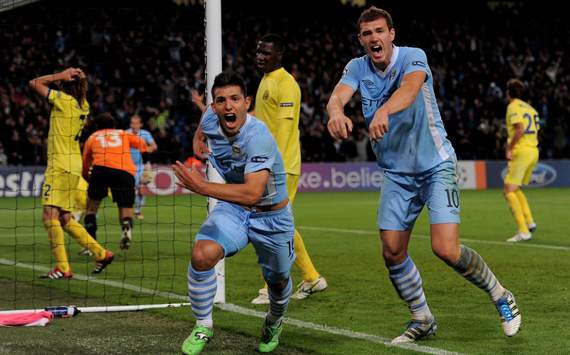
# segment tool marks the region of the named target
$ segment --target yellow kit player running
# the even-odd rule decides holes
[[[77,221],[72,218],[71,211],[75,205],[74,194],[80,180],[82,169],[82,163],[79,142],[79,138],[85,119],[89,113],[89,105],[86,100],[87,84],[86,76],[81,69],[69,68],[59,73],[38,77],[29,82],[30,87],[42,96],[47,98],[52,106],[50,117],[50,125],[48,137],[48,145],[47,168],[45,172],[45,180],[42,188],[43,222],[47,230],[52,252],[58,265],[44,277],[52,279],[72,278],[72,274],[68,260],[64,242],[64,231],[70,234],[79,244],[88,249],[95,255],[96,263],[93,273],[100,273],[113,259],[113,254],[100,246]],[[61,91],[49,89],[49,83],[61,81]]]
[[[517,234],[507,240],[509,242],[517,242],[531,239],[536,226],[526,198],[520,187],[529,183],[533,170],[537,164],[539,156],[537,135],[539,128],[539,117],[537,111],[529,104],[521,100],[525,86],[519,79],[512,79],[507,82],[507,95],[508,103],[506,121],[508,136],[506,151],[506,158],[508,162],[508,171],[504,181],[504,195],[517,224],[518,230]]]
[[[256,116],[267,125],[275,140],[283,158],[287,175],[287,188],[289,200],[293,204],[297,190],[301,169],[299,121],[301,100],[301,94],[299,86],[292,75],[285,70],[281,65],[284,46],[283,39],[277,34],[266,34],[258,43],[256,51],[256,65],[264,74],[256,94]],[[328,286],[325,278],[319,275],[312,262],[299,232],[295,229],[294,240],[294,247],[297,257],[294,264],[301,270],[303,279],[292,298],[303,299],[316,292],[325,290]],[[267,285],[259,291],[259,296],[252,300],[252,304],[268,304]]]

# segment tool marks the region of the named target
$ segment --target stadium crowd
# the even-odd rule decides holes
[[[0,18],[0,165],[45,165],[49,108],[48,101],[30,93],[26,83],[40,73],[54,72],[68,66],[79,66],[87,73],[90,86],[88,96],[93,115],[109,111],[126,127],[131,116],[136,113],[142,117],[146,127],[152,132],[160,149],[153,157],[155,163],[171,163],[192,154],[192,136],[201,114],[192,100],[201,99],[204,89],[204,8],[200,5],[166,5],[159,9],[72,9],[63,7],[53,11],[52,5],[41,2],[10,11]],[[396,3],[386,7],[401,22],[396,22],[396,44],[418,46],[427,52],[433,72],[436,92],[447,131],[460,159],[504,159],[506,99],[505,84],[510,77],[520,78],[528,87],[528,99],[541,115],[540,158],[570,158],[570,94],[570,61],[566,59],[570,28],[569,24],[523,5],[514,8],[477,5],[470,11],[457,10],[457,16],[440,13],[436,9],[409,11]],[[325,105],[348,60],[362,52],[354,40],[356,34],[355,25],[345,19],[356,19],[359,9],[337,3],[316,21],[311,11],[301,14],[290,9],[278,14],[266,15],[260,7],[252,10],[227,2],[231,9],[223,14],[224,68],[232,67],[246,78],[252,96],[261,77],[255,68],[255,49],[257,38],[270,31],[280,33],[288,41],[283,65],[296,77],[302,89],[301,136],[303,161],[360,161],[372,159],[363,117],[357,99],[349,104],[348,113],[356,123],[350,140],[336,143],[326,132],[327,119]]]

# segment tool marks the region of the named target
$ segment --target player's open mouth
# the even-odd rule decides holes
[[[380,55],[382,52],[382,47],[380,45],[376,45],[371,47],[371,51],[376,55]]]
[[[229,113],[224,115],[224,120],[227,122],[235,122],[237,118],[238,117],[234,114],[236,113]]]

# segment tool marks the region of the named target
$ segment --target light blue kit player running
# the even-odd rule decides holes
[[[295,258],[293,246],[294,222],[286,188],[286,175],[282,159],[272,135],[263,123],[247,113],[250,101],[246,94],[245,84],[240,76],[234,73],[221,73],[215,79],[212,90],[213,104],[205,112],[194,138],[194,146],[204,146],[206,139],[210,146],[209,161],[225,180],[227,184],[219,184],[205,181],[197,170],[188,171],[180,162],[173,166],[180,185],[202,195],[220,199],[198,232],[193,249],[188,274],[188,285],[191,304],[196,321],[196,325],[191,334],[183,343],[182,350],[185,354],[199,354],[213,335],[212,318],[213,301],[216,290],[216,275],[214,267],[222,258],[232,256],[251,242],[255,249],[268,289],[270,305],[262,330],[262,336],[258,350],[262,352],[271,352],[278,346],[278,338],[282,330],[282,319],[287,308],[292,289],[290,270]]]
[[[445,131],[438,108],[433,88],[433,77],[424,52],[420,48],[394,46],[395,31],[390,13],[373,6],[363,12],[358,21],[358,39],[367,54],[349,62],[327,105],[329,115],[328,130],[335,139],[346,139],[352,130],[352,122],[344,113],[344,108],[356,91],[360,92],[363,112],[378,163],[385,173],[378,216],[378,226],[382,243],[384,260],[389,270],[390,278],[398,294],[408,304],[412,318],[403,334],[393,339],[393,343],[413,342],[436,332],[437,324],[428,306],[420,275],[407,250],[413,226],[424,205],[427,206],[431,225],[431,242],[434,253],[465,278],[488,294],[499,312],[504,333],[508,336],[514,336],[520,328],[521,316],[512,293],[501,285],[480,255],[459,242],[460,202],[456,178],[456,157]]]
[[[144,219],[144,215],[142,209],[145,203],[145,197],[142,193],[140,185],[149,183],[154,175],[151,169],[150,162],[146,162],[146,167],[141,153],[138,149],[130,148],[132,160],[136,168],[135,181],[135,186],[136,194],[134,208],[134,214],[137,219]],[[143,124],[140,116],[135,115],[130,118],[130,128],[126,131],[139,136],[146,142],[148,149],[148,153],[156,151],[157,145],[150,132],[142,128]]]

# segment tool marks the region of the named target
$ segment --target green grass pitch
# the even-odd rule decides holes
[[[439,324],[437,335],[419,343],[425,351],[478,354],[499,353],[511,354],[566,353],[570,350],[570,331],[567,326],[570,292],[570,189],[527,189],[526,193],[539,228],[531,241],[512,246],[503,242],[515,233],[515,226],[500,190],[462,191],[462,240],[483,256],[502,283],[515,294],[523,316],[523,328],[515,338],[507,338],[502,333],[497,312],[484,293],[465,281],[431,253],[429,242],[429,228],[425,211],[416,224],[409,250],[422,275],[427,298]],[[37,279],[42,270],[53,265],[41,219],[41,207],[35,199],[0,199],[0,309],[42,308],[48,305],[77,304],[81,306],[179,302],[186,293],[186,272],[193,235],[206,215],[204,198],[186,195],[178,197],[148,197],[144,222],[136,222],[133,247],[125,254],[118,247],[120,233],[115,206],[107,202],[99,216],[99,239],[118,255],[113,264],[93,281],[50,281]],[[409,317],[407,308],[395,293],[384,268],[375,224],[378,192],[348,192],[344,193],[299,193],[295,206],[295,217],[315,266],[328,279],[329,289],[306,300],[290,302],[288,318],[365,334],[385,339],[399,335]],[[73,319],[57,320],[47,328],[4,328],[0,330],[0,354],[135,354],[177,354],[181,344],[192,328],[192,316],[188,307],[140,313],[81,314]],[[415,352],[409,349],[391,348],[377,342],[287,324],[277,354],[406,354]],[[215,336],[204,354],[253,354],[256,347],[262,319],[217,309],[214,313]],[[253,248],[249,247],[226,261],[227,303],[262,312],[266,307],[249,305],[262,283]],[[66,234],[73,271],[80,275],[89,275],[94,262],[76,255],[80,248]],[[176,294],[169,298],[112,286],[118,283]],[[293,268],[294,283],[301,281],[299,271]],[[23,263],[18,266],[6,265],[11,259]]]

